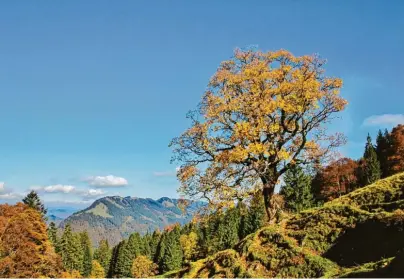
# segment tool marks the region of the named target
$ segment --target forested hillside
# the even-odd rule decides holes
[[[157,229],[162,229],[171,224],[178,223],[183,224],[189,222],[198,208],[204,205],[202,202],[195,202],[183,201],[188,203],[181,210],[181,201],[165,197],[157,200],[127,197],[112,196],[102,198],[96,201],[89,207],[72,215],[63,221],[60,225],[61,231],[69,223],[73,232],[87,231],[93,244],[97,245],[102,240],[107,240],[111,245],[115,245],[124,238],[128,238],[131,233],[137,232],[143,235],[148,232],[152,232]]]

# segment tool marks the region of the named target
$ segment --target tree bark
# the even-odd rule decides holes
[[[270,183],[272,184],[265,184],[263,188],[263,192],[265,209],[267,215],[268,221],[268,223],[272,224],[276,222],[276,217],[277,209],[273,201],[273,197],[275,188],[275,183]]]

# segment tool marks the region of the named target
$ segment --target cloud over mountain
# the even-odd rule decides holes
[[[106,175],[108,176],[93,176],[87,177],[87,178],[83,180],[88,183],[90,185],[96,187],[120,187],[128,185],[128,181],[124,178],[111,175]]]

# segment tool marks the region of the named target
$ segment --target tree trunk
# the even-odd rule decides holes
[[[273,184],[265,184],[263,188],[263,192],[265,209],[267,215],[268,221],[268,223],[272,224],[276,222],[277,207],[274,203],[273,198],[275,187],[275,183],[271,183]]]

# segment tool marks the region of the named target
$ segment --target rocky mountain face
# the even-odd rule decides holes
[[[111,245],[115,245],[124,238],[128,238],[131,233],[136,232],[143,234],[148,232],[152,232],[156,229],[162,229],[171,224],[178,223],[183,224],[190,221],[195,212],[204,204],[201,202],[190,202],[183,212],[179,207],[179,200],[164,197],[157,200],[132,197],[109,196],[96,200],[92,205],[85,209],[75,213],[61,222],[59,226],[61,231],[69,222],[74,232],[86,230],[88,232],[94,246],[98,245],[99,241],[103,239],[107,239]]]

